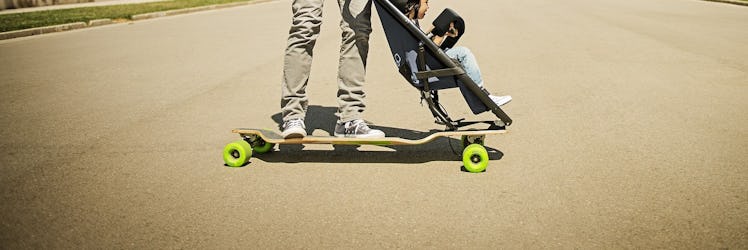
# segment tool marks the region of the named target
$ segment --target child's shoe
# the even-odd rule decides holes
[[[489,95],[490,99],[499,106],[502,106],[508,103],[512,100],[512,97],[508,95],[504,96],[499,96]]]

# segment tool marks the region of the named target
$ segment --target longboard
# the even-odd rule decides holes
[[[435,132],[423,138],[414,140],[397,137],[371,138],[355,138],[343,137],[321,136],[308,136],[301,138],[286,139],[276,132],[266,129],[240,128],[232,129],[232,133],[236,133],[245,138],[253,136],[258,136],[266,142],[274,144],[320,144],[353,145],[417,145],[430,142],[440,137],[461,136],[483,136],[491,134],[501,134],[507,131],[503,129],[499,130],[477,130],[449,131]]]
[[[442,137],[460,136],[465,148],[463,151],[463,161],[466,170],[473,172],[481,172],[486,169],[488,162],[488,154],[483,144],[486,135],[493,135],[506,133],[506,129],[468,130],[446,131],[435,132],[419,139],[408,139],[397,137],[371,138],[359,138],[324,136],[308,136],[300,138],[293,138],[287,139],[270,129],[246,128],[238,128],[231,131],[240,135],[243,139],[228,144],[224,149],[223,156],[226,165],[233,167],[240,167],[245,165],[251,157],[253,152],[263,154],[271,151],[276,144],[322,144],[345,145],[378,145],[382,146],[391,145],[418,145],[430,142]]]

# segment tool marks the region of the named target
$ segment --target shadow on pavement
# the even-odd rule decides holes
[[[452,138],[442,137],[431,142],[419,145],[403,146],[383,146],[388,151],[369,151],[361,150],[362,146],[356,145],[332,145],[332,150],[316,150],[305,149],[305,145],[278,145],[277,150],[263,154],[254,154],[253,157],[268,162],[280,162],[287,163],[310,162],[351,163],[424,163],[434,161],[452,161],[461,162],[463,146],[460,138]],[[307,127],[307,133],[311,134],[314,130],[321,130],[332,136],[337,117],[335,115],[336,107],[308,106],[305,122]],[[408,139],[420,139],[440,130],[432,130],[427,132],[373,125],[369,125],[373,128],[381,130],[389,137],[398,137]],[[503,157],[503,153],[497,149],[486,147],[490,160],[498,160]],[[282,115],[278,113],[271,117],[278,125],[282,124]]]

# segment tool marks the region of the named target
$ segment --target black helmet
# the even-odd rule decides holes
[[[416,6],[420,5],[420,0],[390,0],[391,3],[402,13],[406,14]]]

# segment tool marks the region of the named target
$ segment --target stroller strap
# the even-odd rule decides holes
[[[433,77],[437,77],[454,76],[458,75],[465,74],[465,72],[462,68],[458,67],[457,67],[452,68],[438,69],[434,70],[417,72],[415,74],[418,79],[427,79]]]

